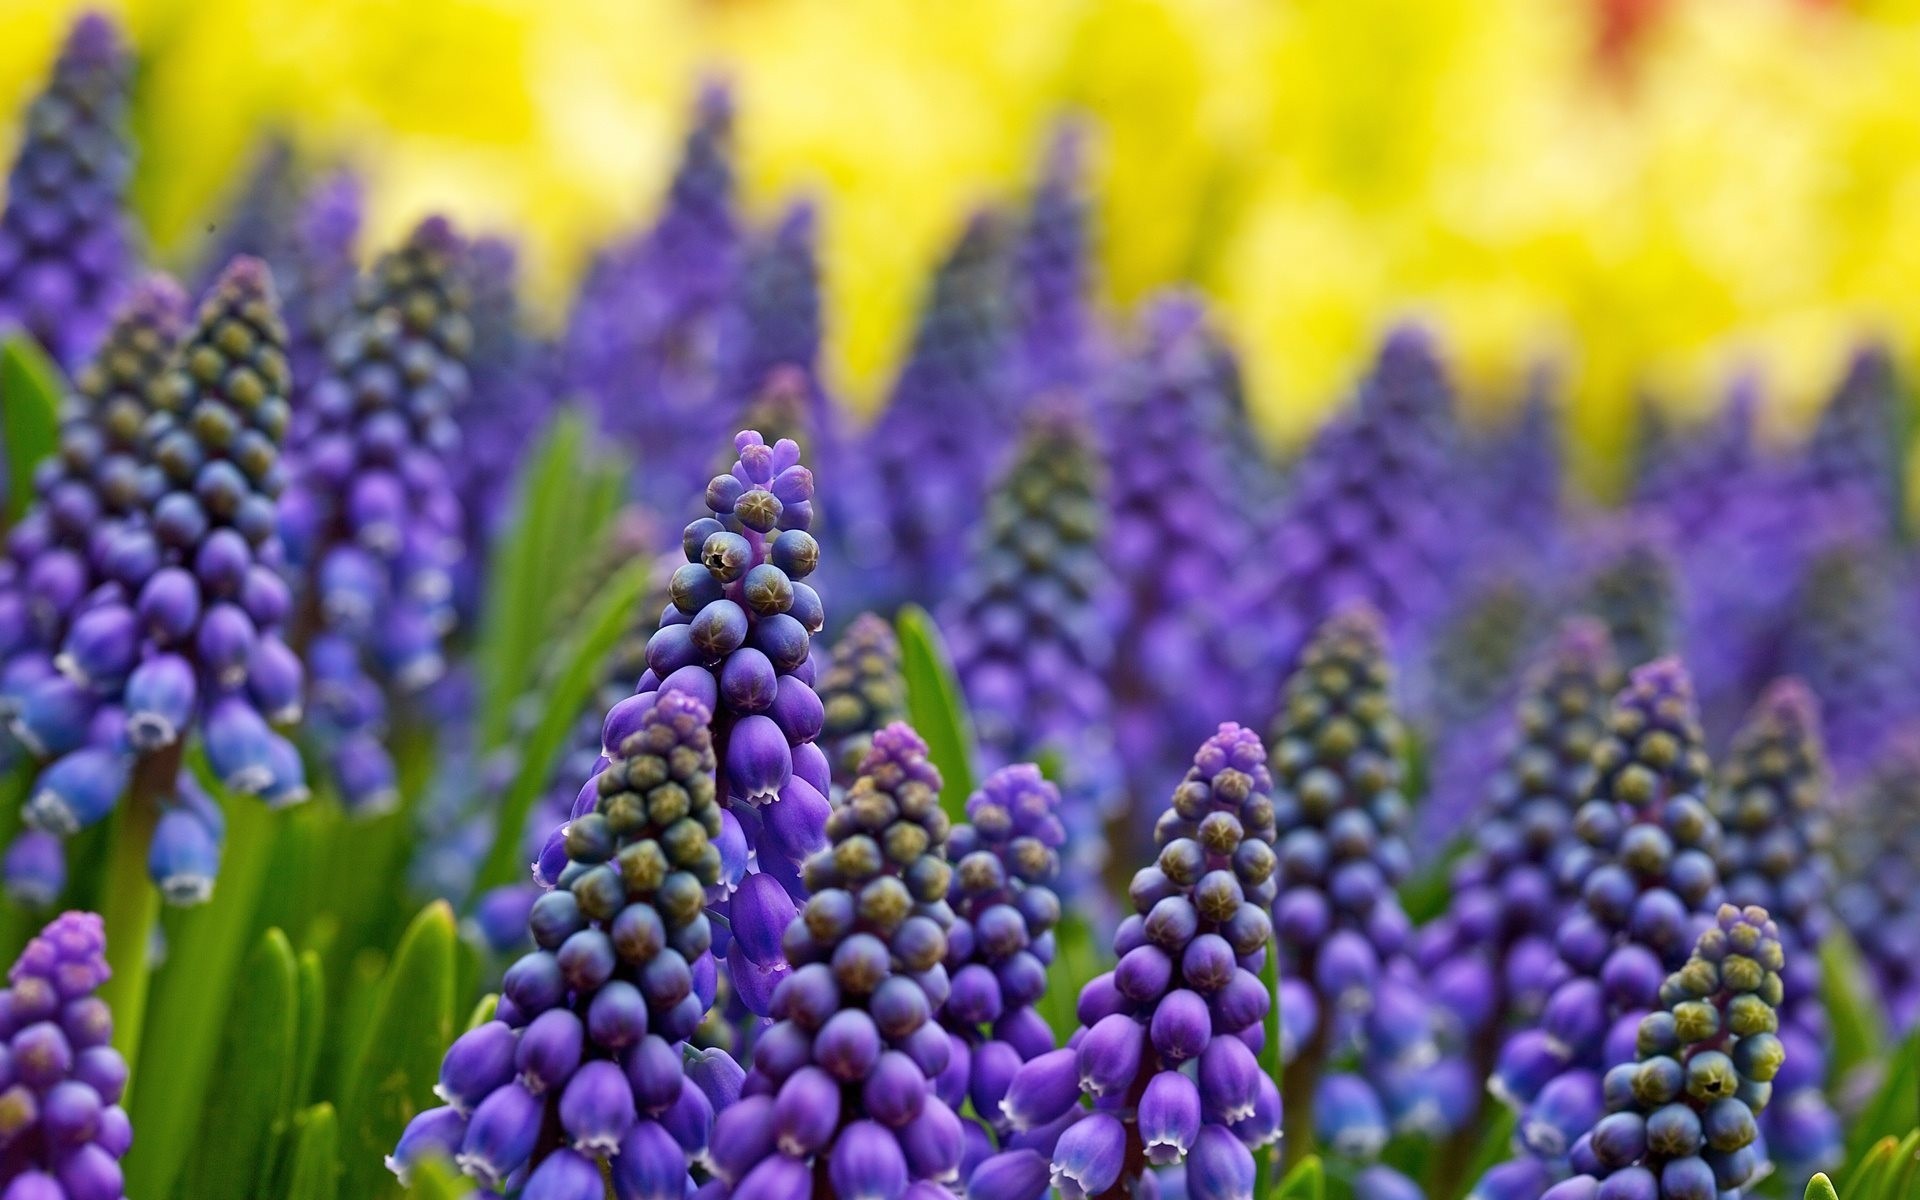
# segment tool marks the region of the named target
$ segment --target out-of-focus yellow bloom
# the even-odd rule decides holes
[[[538,292],[557,313],[587,252],[651,213],[674,159],[694,79],[724,69],[739,85],[745,184],[756,217],[801,189],[824,200],[832,362],[848,395],[871,404],[896,359],[928,266],[972,206],[1019,197],[1051,114],[1068,107],[1095,117],[1104,299],[1118,312],[1166,282],[1196,277],[1219,295],[1250,362],[1255,399],[1272,430],[1294,440],[1343,389],[1384,321],[1411,314],[1439,325],[1478,404],[1498,403],[1539,360],[1557,361],[1576,401],[1578,430],[1599,451],[1618,449],[1637,388],[1702,407],[1735,366],[1762,367],[1791,422],[1830,384],[1852,339],[1875,330],[1907,350],[1920,320],[1920,128],[1920,5],[1913,0],[1670,0],[1622,73],[1598,69],[1588,6],[1523,0],[1295,0],[969,0],[207,0],[126,0],[123,10],[140,51],[141,212],[162,255],[187,254],[259,132],[283,126],[313,153],[359,162],[376,181],[375,232],[386,236],[430,207],[525,238]],[[13,111],[36,81],[70,8],[63,0],[0,0],[0,104]]]

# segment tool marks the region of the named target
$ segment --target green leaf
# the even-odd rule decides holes
[[[1920,1026],[1916,1028],[1892,1054],[1886,1077],[1875,1096],[1856,1118],[1848,1145],[1847,1162],[1861,1162],[1874,1142],[1884,1138],[1900,1138],[1920,1125]]]
[[[473,1194],[475,1189],[472,1182],[443,1161],[428,1160],[415,1165],[412,1170],[413,1180],[406,1193],[408,1200],[460,1200]]]
[[[340,1169],[338,1159],[338,1124],[333,1106],[323,1102],[306,1110],[297,1117],[295,1143],[285,1195],[286,1200],[333,1200],[337,1197]]]
[[[1277,942],[1270,938],[1260,978],[1269,998],[1269,1008],[1263,1022],[1263,1042],[1259,1058],[1262,1069],[1278,1089],[1282,1086],[1281,1037],[1281,1004]],[[1273,1174],[1278,1170],[1281,1148],[1276,1145],[1256,1153],[1256,1171],[1255,1196],[1266,1196]]]
[[[1846,1200],[1879,1200],[1890,1175],[1898,1145],[1895,1138],[1888,1136],[1877,1140],[1865,1155],[1858,1158],[1850,1158],[1849,1162],[1858,1164],[1842,1172]]]
[[[1465,1186],[1470,1186],[1484,1176],[1487,1170],[1512,1156],[1513,1137],[1517,1122],[1517,1116],[1514,1110],[1502,1104],[1495,1104],[1490,1097],[1483,1099],[1483,1116],[1484,1130],[1470,1160],[1464,1179]]]
[[[1803,1200],[1839,1200],[1836,1190],[1828,1177],[1823,1173],[1816,1173],[1808,1183],[1805,1190]]]
[[[323,1036],[326,1031],[326,989],[321,957],[316,950],[301,951],[298,961],[298,1031],[296,1065],[287,1103],[289,1109],[304,1104],[313,1093]]]
[[[1829,1084],[1843,1081],[1864,1065],[1878,1063],[1889,1041],[1887,1021],[1878,999],[1879,991],[1855,942],[1843,925],[1837,921],[1819,947],[1821,970],[1820,990],[1832,1031],[1829,1060]]]
[[[565,411],[555,419],[524,464],[517,485],[516,519],[501,541],[489,562],[477,655],[481,694],[479,746],[488,750],[505,742],[511,708],[533,681],[540,648],[557,626],[555,607],[595,548],[595,543],[616,510],[624,487],[619,467],[596,461],[590,449],[590,422],[577,411]]]
[[[1318,1156],[1310,1155],[1297,1163],[1281,1182],[1272,1200],[1324,1200],[1326,1193],[1326,1184],[1324,1168]]]
[[[132,1094],[131,1120],[140,1134],[124,1162],[129,1195],[170,1197],[198,1126],[215,1055],[232,998],[236,995],[235,973],[253,938],[252,917],[272,842],[275,815],[251,797],[223,804],[229,834],[214,895],[205,905],[163,913],[168,958],[153,972],[146,1025],[165,1034],[144,1038]],[[141,1080],[153,1080],[152,1088],[138,1086]]]
[[[1055,931],[1056,954],[1050,973],[1050,982],[1039,1007],[1057,1041],[1063,1044],[1078,1028],[1077,998],[1084,984],[1103,971],[1105,957],[1096,943],[1092,930],[1082,915],[1069,909],[1064,911]]]
[[[1431,921],[1445,911],[1453,896],[1452,873],[1458,861],[1471,846],[1471,838],[1463,836],[1450,841],[1438,858],[1404,881],[1399,890],[1402,907],[1408,918],[1417,925]]]
[[[605,660],[627,630],[647,587],[649,563],[636,561],[618,571],[594,596],[570,640],[555,655],[564,665],[546,691],[539,723],[520,746],[518,769],[500,805],[495,840],[480,871],[475,893],[524,877],[525,865],[519,861],[522,835],[531,808],[543,792],[584,708],[602,678]]]
[[[480,998],[471,1011],[462,1032],[470,1031],[493,1019],[497,1009],[499,998],[498,993],[488,993]]]
[[[58,368],[29,336],[17,333],[0,342],[0,438],[4,439],[6,479],[8,484],[7,515],[14,521],[26,512],[34,497],[33,476],[38,463],[53,452],[57,441],[60,398],[66,388]]]
[[[1920,1187],[1920,1130],[1915,1130],[1900,1141],[1895,1150],[1879,1200],[1915,1200],[1916,1187]]]
[[[183,1176],[184,1193],[196,1197],[244,1199],[269,1190],[270,1140],[275,1122],[282,1119],[297,1069],[298,969],[292,946],[278,928],[268,930],[246,962],[230,1007],[196,1141]]]
[[[456,924],[452,910],[444,901],[436,901],[421,911],[405,932],[382,984],[365,1039],[341,1093],[341,1120],[348,1196],[374,1196],[386,1176],[383,1161],[412,1117],[435,1102],[432,1090],[443,1053],[453,1038]]]
[[[908,605],[899,612],[896,622],[910,723],[929,746],[930,758],[943,777],[943,806],[956,822],[965,820],[965,801],[976,789],[973,728],[944,641],[930,614],[918,606]]]

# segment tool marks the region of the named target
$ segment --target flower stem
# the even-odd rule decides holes
[[[159,914],[160,896],[148,877],[147,862],[151,838],[159,818],[161,794],[172,789],[180,764],[180,751],[177,747],[140,759],[127,798],[115,818],[100,906],[105,926],[107,958],[112,974],[99,991],[114,1015],[114,1044],[130,1067],[137,1063],[151,969],[151,939]]]

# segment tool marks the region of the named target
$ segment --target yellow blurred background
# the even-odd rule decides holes
[[[1701,411],[1736,367],[1761,367],[1776,397],[1774,420],[1791,423],[1829,387],[1852,340],[1871,331],[1908,352],[1920,323],[1920,3],[1783,0],[130,0],[118,5],[141,53],[139,210],[162,260],[188,255],[263,131],[284,127],[311,153],[355,162],[375,183],[374,232],[384,237],[429,208],[523,237],[538,296],[556,319],[587,252],[612,233],[649,219],[673,164],[689,99],[702,72],[721,71],[737,83],[747,199],[759,217],[796,190],[824,199],[832,379],[856,406],[871,405],[898,355],[927,268],[971,206],[1020,195],[1052,112],[1075,108],[1095,117],[1102,302],[1119,314],[1160,284],[1194,278],[1216,295],[1248,359],[1255,406],[1275,437],[1296,440],[1341,392],[1382,321],[1412,313],[1443,330],[1474,404],[1498,403],[1542,356],[1561,365],[1582,435],[1603,460],[1624,443],[1637,388]],[[73,5],[53,0],[0,0],[0,108],[12,113],[36,85]]]

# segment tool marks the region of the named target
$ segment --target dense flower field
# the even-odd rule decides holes
[[[110,19],[81,16],[26,114],[0,217],[0,409],[8,508],[0,569],[1,871],[0,1200],[331,1198],[1193,1200],[1909,1200],[1920,1193],[1920,641],[1905,481],[1907,398],[1885,347],[1863,342],[1803,437],[1763,437],[1752,378],[1693,425],[1643,405],[1625,501],[1588,501],[1551,377],[1486,422],[1465,417],[1443,329],[1389,327],[1347,401],[1291,457],[1256,436],[1237,350],[1199,293],[1166,292],[1118,324],[1092,302],[1086,123],[1062,119],[1018,202],[966,219],[927,284],[907,356],[878,415],[859,420],[828,391],[814,204],[754,224],[738,201],[734,93],[715,81],[694,95],[678,167],[653,222],[599,250],[557,335],[528,320],[514,244],[429,216],[390,244],[364,246],[361,179],[270,144],[200,260],[174,278],[148,264],[130,213],[129,53]]]

